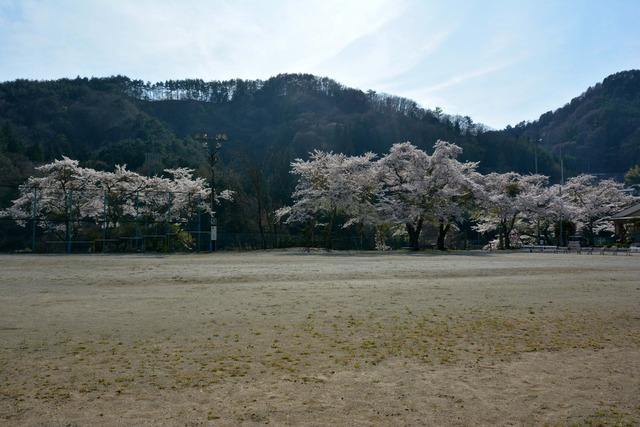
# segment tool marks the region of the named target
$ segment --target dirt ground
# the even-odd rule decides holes
[[[308,254],[284,252],[167,256],[0,256],[0,424],[45,426],[106,425],[401,425],[640,425],[640,256],[615,256],[548,254]]]

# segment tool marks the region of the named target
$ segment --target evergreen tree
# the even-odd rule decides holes
[[[625,173],[624,178],[625,184],[630,185],[635,185],[640,184],[640,164],[638,164],[631,168]]]

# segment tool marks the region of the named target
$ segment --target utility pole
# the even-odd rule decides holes
[[[542,143],[542,138],[539,138],[534,146],[534,152],[535,170],[535,174],[538,174],[538,145],[541,145]]]
[[[37,219],[36,221],[37,213],[37,188],[33,186],[33,191],[32,214],[32,253],[36,253],[36,235]]]
[[[560,147],[560,154],[561,172],[561,184],[564,185],[564,165],[562,151],[562,147]]]
[[[538,148],[538,144],[542,144],[542,138],[539,138],[534,144],[534,153],[535,173],[537,176],[538,172],[538,158],[537,154]],[[536,244],[541,244],[540,231],[540,219],[538,218],[536,222]]]
[[[212,138],[207,135],[209,134],[202,132],[204,133],[196,135],[194,139],[201,142],[203,146],[207,151],[210,170],[210,186],[211,190],[210,199],[210,232],[209,251],[212,252],[216,251],[217,235],[217,221],[215,207],[215,168],[216,164],[219,159],[218,154],[223,142],[228,140],[227,134],[219,133]]]
[[[564,185],[564,167],[562,151],[562,145],[560,145],[560,154],[561,176],[561,184],[559,188],[561,207],[563,211],[564,207],[562,200],[562,188]],[[563,224],[564,220],[563,216],[563,212],[561,210],[560,224],[560,228],[559,226],[560,231],[559,246],[562,246],[563,240]]]

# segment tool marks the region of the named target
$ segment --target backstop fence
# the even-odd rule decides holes
[[[209,249],[210,233],[202,221],[209,221],[209,214],[197,208],[197,204],[190,204],[179,213],[172,212],[172,201],[180,196],[174,192],[144,191],[133,192],[86,188],[49,191],[37,187],[13,186],[0,186],[0,251],[58,253],[141,252],[153,251],[162,252],[188,251]],[[21,204],[12,202],[21,198]]]
[[[211,236],[211,215],[203,206],[202,200],[192,203],[183,201],[179,214],[174,211],[177,207],[174,202],[185,195],[177,192],[155,191],[118,192],[95,188],[70,189],[43,196],[44,190],[33,187],[0,185],[0,252],[67,253],[85,253],[154,252],[158,253],[210,251],[213,247]],[[300,230],[278,232],[267,226],[261,231],[242,231],[217,226],[215,248],[229,250],[265,249],[295,247],[326,247],[327,243],[321,232],[310,233]],[[331,246],[335,249],[372,249],[376,246],[372,236],[344,233],[331,237]],[[396,239],[388,243],[393,247],[404,246],[402,239]],[[16,207],[15,200],[20,198],[23,202]]]

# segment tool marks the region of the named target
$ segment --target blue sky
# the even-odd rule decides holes
[[[476,121],[498,128],[524,120],[533,120],[546,111],[562,105],[611,73],[640,67],[640,0],[475,1],[381,0],[264,1],[56,0],[0,0],[0,81],[22,78],[39,79],[120,74],[151,81],[186,78],[213,80],[233,78],[262,79],[284,72],[304,72],[331,77],[349,86],[410,97],[429,109],[440,105],[447,113],[469,115]]]

